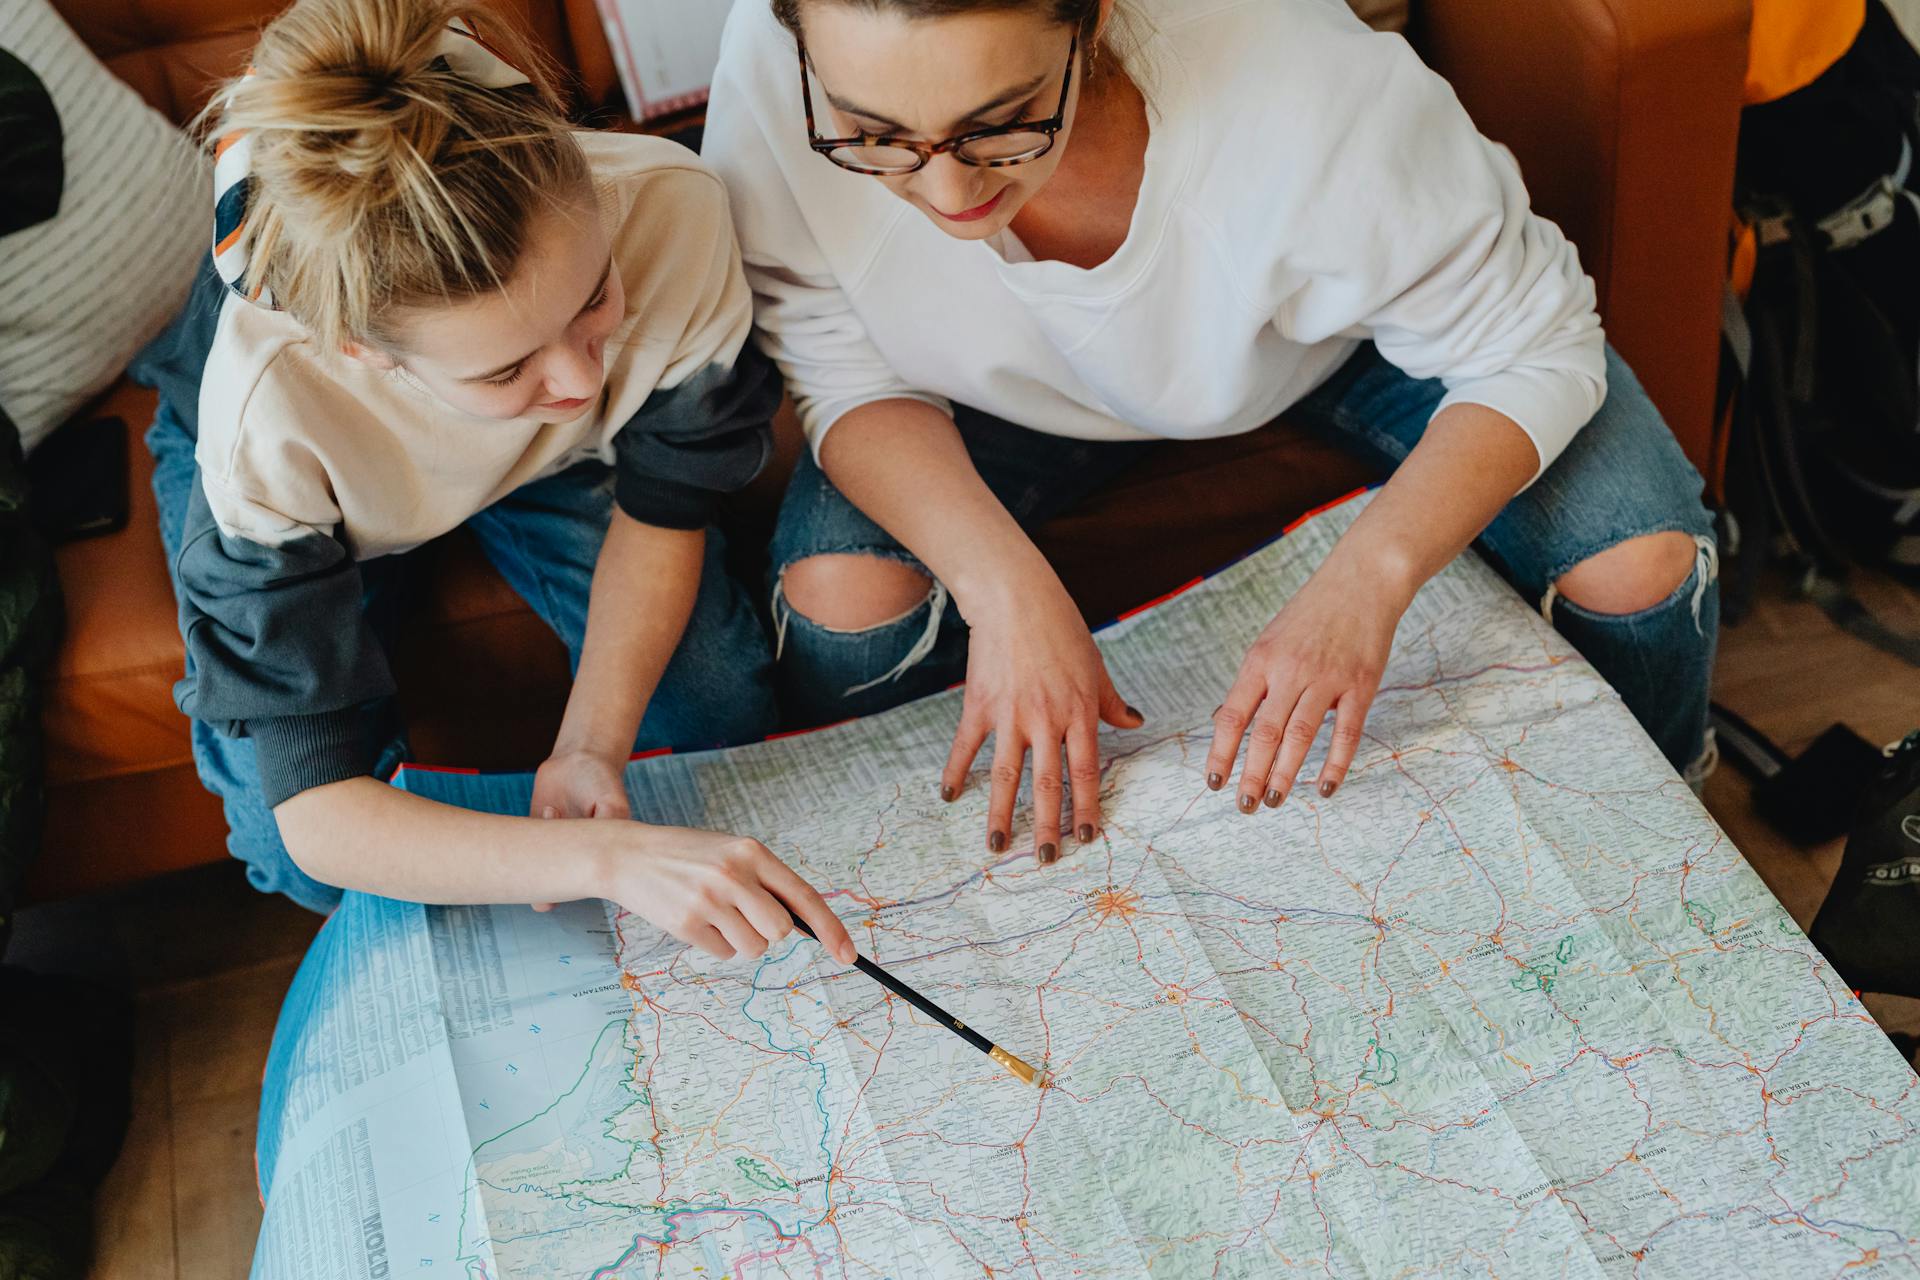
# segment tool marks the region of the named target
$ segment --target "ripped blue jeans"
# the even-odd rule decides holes
[[[1703,483],[1628,366],[1609,349],[1609,399],[1548,470],[1499,514],[1475,543],[1481,554],[1609,680],[1675,768],[1687,771],[1706,755],[1706,718],[1719,612],[1718,569],[1711,517],[1701,503]],[[897,561],[925,571],[920,561],[840,494],[809,456],[803,456],[785,497],[771,548],[771,598],[777,638],[777,676],[784,713],[795,724],[823,723],[881,710],[949,686],[965,677],[967,627],[936,580],[926,600],[896,619],[857,632],[826,628],[788,607],[782,585],[787,566],[816,555],[857,554]],[[955,422],[983,481],[1021,525],[1030,531],[1099,490],[1121,472],[1171,443],[1089,442],[1053,437],[958,407]],[[1288,420],[1330,436],[1390,472],[1416,445],[1446,391],[1439,381],[1413,379],[1365,345],[1329,381],[1287,413]],[[1574,566],[1631,538],[1668,531],[1690,534],[1698,547],[1694,571],[1666,600],[1627,616],[1595,613],[1560,597],[1553,584]]]

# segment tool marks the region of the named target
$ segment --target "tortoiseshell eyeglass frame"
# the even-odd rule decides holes
[[[872,176],[902,176],[919,171],[937,155],[951,152],[959,162],[986,168],[1010,167],[1033,162],[1049,152],[1064,124],[1078,48],[1078,30],[1070,43],[1059,103],[1054,114],[1046,120],[1016,122],[961,134],[937,143],[886,136],[865,135],[836,139],[824,139],[819,136],[810,92],[808,62],[804,41],[795,34],[805,118],[810,148],[843,169]],[[1001,160],[972,160],[959,150],[967,144],[988,138],[1023,132],[1045,134],[1047,144],[1030,154]],[[876,148],[884,146],[912,152],[919,158],[912,168],[872,168],[849,163],[833,155],[840,150]]]

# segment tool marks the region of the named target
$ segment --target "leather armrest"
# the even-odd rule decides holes
[[[1737,137],[1750,31],[1750,0],[1421,0],[1419,43],[1432,65],[1449,80],[1483,132],[1516,152],[1538,210],[1566,230],[1598,286],[1599,305],[1611,340],[1633,366],[1693,462],[1715,487],[1717,464],[1713,410]]]

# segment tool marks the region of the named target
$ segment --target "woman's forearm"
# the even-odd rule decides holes
[[[647,706],[685,630],[698,593],[705,552],[705,530],[677,530],[644,525],[616,508],[594,572],[582,657],[553,753],[579,752],[623,759],[630,751]]]
[[[1388,584],[1408,603],[1424,583],[1469,546],[1538,469],[1538,454],[1529,436],[1507,416],[1485,406],[1464,403],[1449,407],[1432,421],[1418,444],[1336,546],[1325,566],[1337,575],[1358,573]]]
[[[916,400],[892,400],[863,405],[840,418],[825,439],[820,464],[839,491],[914,554],[950,589],[964,616],[976,622],[980,613],[1007,603],[1020,584],[1059,583],[1047,561],[978,475],[952,418],[935,407]]]
[[[333,886],[428,904],[555,902],[604,897],[716,956],[762,955],[769,943],[789,934],[794,911],[843,964],[852,964],[855,952],[843,926],[816,891],[756,840],[728,834],[623,821],[551,820],[484,814],[439,804],[364,777],[313,788],[283,801],[274,811],[288,850],[307,875]]]
[[[554,902],[605,896],[620,843],[634,824],[581,821],[546,821],[473,812],[412,795],[364,776],[310,789],[285,800],[274,811],[283,839],[296,864],[311,877],[329,885],[409,901],[432,903]]]

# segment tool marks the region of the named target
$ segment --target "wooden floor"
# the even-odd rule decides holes
[[[116,1280],[220,1280],[247,1275],[261,1212],[254,1179],[253,1146],[261,1076],[278,1006],[320,918],[290,903],[253,892],[234,863],[183,875],[133,894],[98,902],[60,905],[52,925],[71,919],[91,930],[105,917],[137,992],[133,1119],[123,1151],[98,1199],[96,1276]],[[44,935],[50,922],[41,920],[30,927]]]
[[[61,931],[63,918],[95,930],[103,916],[110,922],[138,986],[135,1119],[123,1154],[100,1198],[97,1276],[102,1280],[225,1280],[246,1275],[260,1216],[252,1156],[259,1081],[278,1004],[318,920],[297,908],[253,893],[231,864],[189,874],[120,898],[40,910],[33,929],[43,936]],[[1920,725],[1920,674],[1835,630],[1814,607],[1793,600],[1786,583],[1774,583],[1754,617],[1723,635],[1717,696],[1790,750],[1798,750],[1833,722],[1842,720],[1873,742],[1888,741]],[[1753,817],[1745,780],[1725,767],[1708,784],[1708,805],[1794,916],[1805,925],[1816,910],[1839,861],[1839,844],[1804,850],[1790,845]],[[1920,597],[1887,583],[1869,583],[1867,593],[1886,616],[1920,630]],[[1891,1027],[1920,1030],[1920,1002],[1873,1002],[1876,1013]]]

